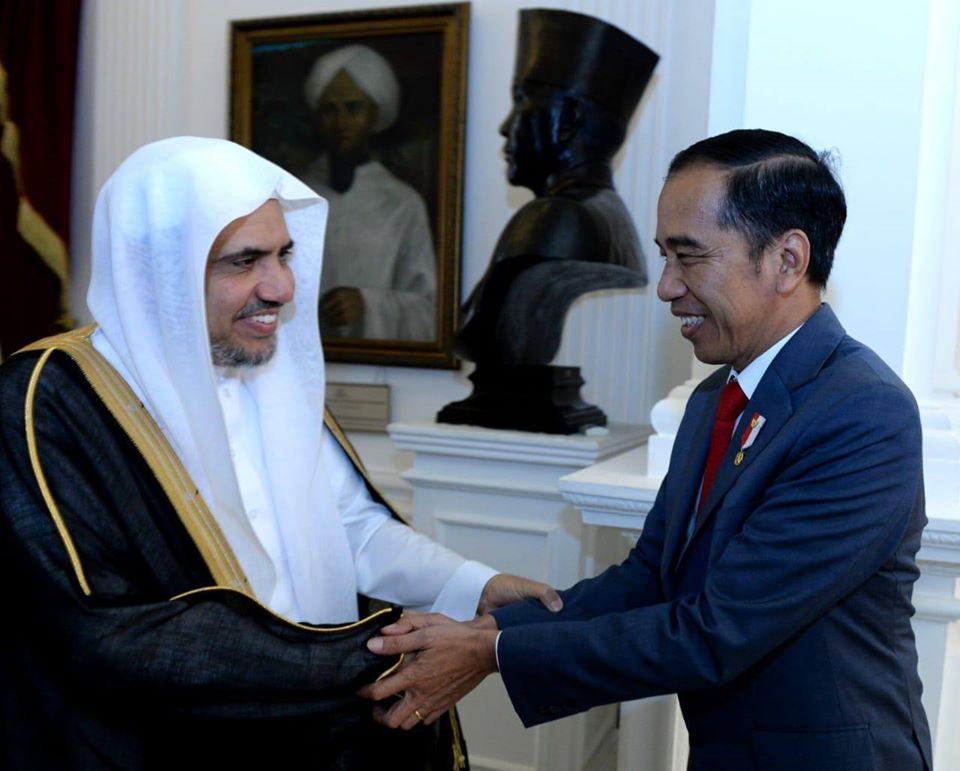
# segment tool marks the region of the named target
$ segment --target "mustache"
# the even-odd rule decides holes
[[[279,311],[283,306],[283,304],[275,301],[267,301],[260,298],[256,298],[244,306],[237,314],[236,318],[241,319],[261,313],[265,311],[275,310]]]

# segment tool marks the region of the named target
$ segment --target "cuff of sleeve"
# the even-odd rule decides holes
[[[500,670],[499,647],[500,639],[503,633],[501,630],[497,635],[495,639],[495,657],[497,669],[498,673]]]
[[[430,611],[443,614],[458,621],[465,621],[475,617],[481,594],[487,582],[498,572],[479,562],[467,560],[454,572],[441,591]]]

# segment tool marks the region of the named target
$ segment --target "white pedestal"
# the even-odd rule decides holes
[[[403,475],[413,488],[413,517],[415,528],[467,557],[480,560],[500,570],[532,577],[563,588],[597,572],[620,557],[622,549],[615,538],[597,537],[599,531],[584,528],[580,515],[559,493],[558,479],[642,443],[650,429],[614,424],[604,436],[561,436],[432,423],[397,423],[387,428],[398,449],[415,452],[414,466]],[[459,705],[473,769],[568,771],[614,769],[616,762],[616,707],[604,707],[528,730],[518,720],[497,677],[491,677]]]
[[[913,602],[917,612],[913,620],[919,658],[919,673],[924,686],[923,701],[932,732],[935,768],[960,769],[960,736],[955,729],[960,723],[960,579],[960,518],[942,509],[930,515],[917,559],[922,573],[914,587]],[[646,515],[654,501],[661,478],[647,475],[647,449],[646,445],[560,479],[562,495],[582,512],[584,524],[618,532],[625,540],[636,541]],[[618,761],[619,770],[650,769],[680,771],[686,767],[687,736],[674,695],[621,704]]]

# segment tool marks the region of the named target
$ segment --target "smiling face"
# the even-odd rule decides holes
[[[342,70],[335,75],[318,100],[316,111],[318,127],[329,152],[347,158],[361,157],[369,151],[369,142],[378,113],[376,104],[355,82],[345,71]]]
[[[294,278],[288,262],[292,255],[293,243],[287,230],[280,205],[276,200],[270,200],[249,215],[232,221],[216,238],[209,254],[205,282],[206,315],[214,364],[221,366],[253,366],[267,362],[275,350],[279,310],[293,299]]]
[[[730,364],[739,371],[812,314],[819,305],[819,295],[804,278],[808,261],[802,250],[810,248],[803,231],[789,231],[766,248],[758,261],[751,259],[748,242],[742,234],[732,228],[724,229],[717,224],[726,189],[726,171],[714,166],[698,165],[683,169],[668,177],[658,203],[657,243],[665,260],[657,291],[659,299],[670,303],[672,314],[681,318],[681,334],[693,344],[696,357],[707,364]]]

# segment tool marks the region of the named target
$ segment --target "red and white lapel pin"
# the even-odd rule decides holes
[[[751,417],[748,425],[741,436],[740,443],[740,447],[734,459],[734,463],[737,467],[741,464],[744,458],[744,451],[748,449],[752,446],[766,421],[766,418],[756,411]]]

